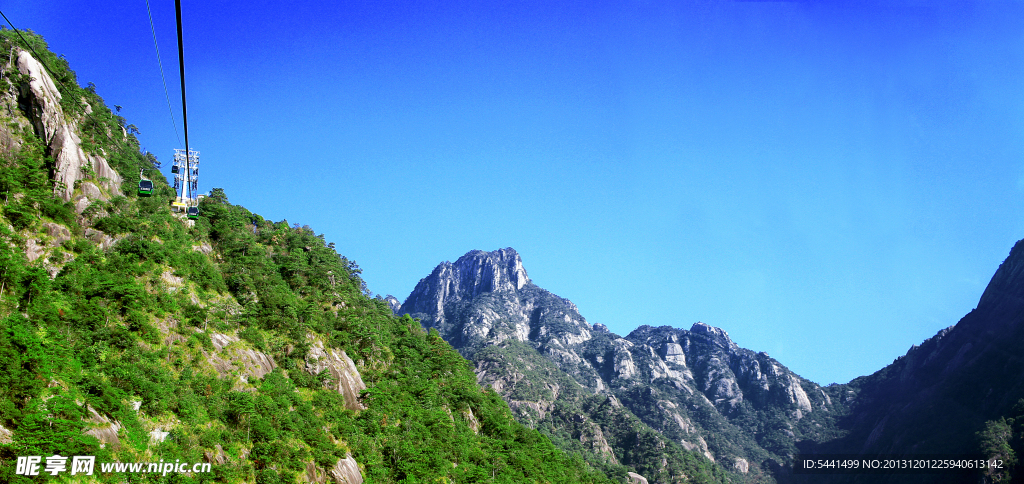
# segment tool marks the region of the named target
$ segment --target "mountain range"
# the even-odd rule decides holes
[[[724,330],[697,321],[688,328],[642,325],[624,337],[610,332],[603,324],[589,324],[574,304],[532,283],[517,252],[509,248],[487,252],[473,250],[453,262],[443,262],[419,283],[399,307],[395,298],[389,300],[397,314],[408,314],[436,331],[473,364],[478,381],[502,395],[522,423],[542,430],[567,449],[584,453],[591,463],[609,462],[627,465],[652,482],[670,482],[681,473],[669,459],[650,458],[655,455],[696,455],[725,469],[734,480],[747,482],[849,480],[851,476],[811,476],[791,474],[796,456],[829,454],[974,456],[981,452],[978,436],[987,422],[1008,414],[1024,394],[1024,366],[1021,361],[1024,338],[1024,244],[1019,242],[996,272],[974,311],[879,371],[844,384],[822,386],[801,377],[765,353],[739,348]],[[906,474],[861,476],[868,483],[886,479],[904,483]],[[624,438],[621,428],[640,429],[651,434],[650,439]],[[981,477],[949,474],[950,482]],[[930,475],[922,478],[929,482],[943,476]]]

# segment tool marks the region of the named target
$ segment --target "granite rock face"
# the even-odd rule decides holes
[[[306,357],[306,371],[313,375],[317,375],[322,371],[328,371],[331,377],[332,386],[328,387],[336,391],[344,397],[345,407],[354,411],[364,410],[366,408],[359,401],[360,394],[366,387],[355,364],[345,352],[332,348],[326,348],[319,340],[310,349]]]
[[[21,97],[29,108],[27,114],[34,127],[36,134],[42,138],[48,149],[48,154],[55,160],[55,179],[59,184],[58,195],[67,200],[71,200],[74,190],[75,182],[82,179],[84,168],[91,167],[97,179],[105,179],[104,185],[111,196],[120,195],[121,176],[109,165],[104,157],[93,154],[88,154],[82,149],[76,121],[69,121],[70,117],[64,111],[60,103],[62,96],[52,79],[39,62],[28,51],[20,51],[16,61],[18,70],[23,74],[30,77],[30,82],[22,87]],[[106,199],[106,195],[98,192],[85,195],[91,199]]]
[[[364,481],[361,472],[355,459],[348,453],[345,459],[338,460],[335,466],[330,469],[329,473],[335,484],[362,484]]]
[[[563,354],[565,345],[590,340],[590,327],[569,301],[555,296],[531,283],[518,254],[514,249],[507,248],[491,252],[475,251],[469,252],[454,263],[445,262],[437,266],[429,276],[421,280],[396,313],[420,317],[425,327],[434,327],[457,348],[499,343],[507,339],[542,342],[549,351],[573,360],[571,355]]]
[[[87,406],[89,417],[86,421],[87,425],[86,434],[97,438],[102,446],[109,446],[113,449],[117,449],[122,445],[118,433],[122,427],[121,423],[102,415],[90,406]]]
[[[249,378],[259,379],[274,370],[278,366],[272,357],[260,351],[246,347],[240,344],[240,337],[215,332],[210,334],[210,339],[216,351],[203,351],[209,362],[222,378],[236,376],[243,382],[248,382]]]
[[[393,313],[398,313],[401,307],[401,302],[394,296],[389,294],[383,299],[387,302]]]

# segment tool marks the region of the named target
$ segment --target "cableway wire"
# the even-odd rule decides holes
[[[169,112],[179,145],[181,145],[181,139],[177,131],[172,109],[169,100],[169,96],[166,84],[166,81],[162,65],[162,61],[157,41],[154,24],[150,7],[149,0],[146,0],[147,11],[157,57],[166,100]]]
[[[187,123],[187,112],[183,50],[182,18],[181,13],[181,4],[180,0],[175,0],[177,26],[178,46],[180,77],[183,117],[184,134],[185,142],[185,172],[188,176],[187,178],[191,177],[190,167],[191,153],[189,147]],[[191,192],[191,186],[183,186],[183,194],[187,191]],[[190,179],[183,185],[191,185]]]

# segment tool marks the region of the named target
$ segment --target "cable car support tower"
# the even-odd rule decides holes
[[[199,151],[189,149],[187,158],[184,149],[175,149],[174,160],[172,171],[174,175],[174,186],[177,196],[172,205],[176,208],[187,213],[189,218],[193,218],[193,210],[198,216],[198,177]]]
[[[185,145],[185,149],[175,149],[174,164],[171,171],[175,176],[175,188],[178,196],[172,204],[174,208],[185,211],[188,219],[194,220],[198,218],[199,211],[198,206],[198,192],[197,188],[198,180],[199,151],[189,149],[189,143],[187,119],[187,110],[185,84],[181,6],[180,0],[175,0],[181,91]]]

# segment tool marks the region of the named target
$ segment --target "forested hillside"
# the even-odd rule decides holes
[[[613,482],[578,458],[557,450],[546,437],[515,422],[506,403],[493,391],[480,389],[466,361],[434,332],[428,333],[410,317],[395,318],[385,300],[370,297],[356,266],[307,226],[269,221],[231,202],[219,188],[201,202],[201,218],[191,222],[168,208],[174,193],[157,168],[155,155],[141,152],[124,119],[111,111],[90,87],[79,87],[65,60],[47,51],[42,37],[27,35],[36,53],[57,79],[33,70],[33,57],[17,34],[0,30],[0,68],[0,391],[0,482],[146,482],[255,482],[260,484],[306,482]],[[25,476],[16,463],[21,456],[49,456],[96,456],[94,475]],[[208,473],[137,474],[101,471],[100,462],[158,462],[211,463]],[[136,190],[140,172],[157,185],[151,197],[138,197]]]

